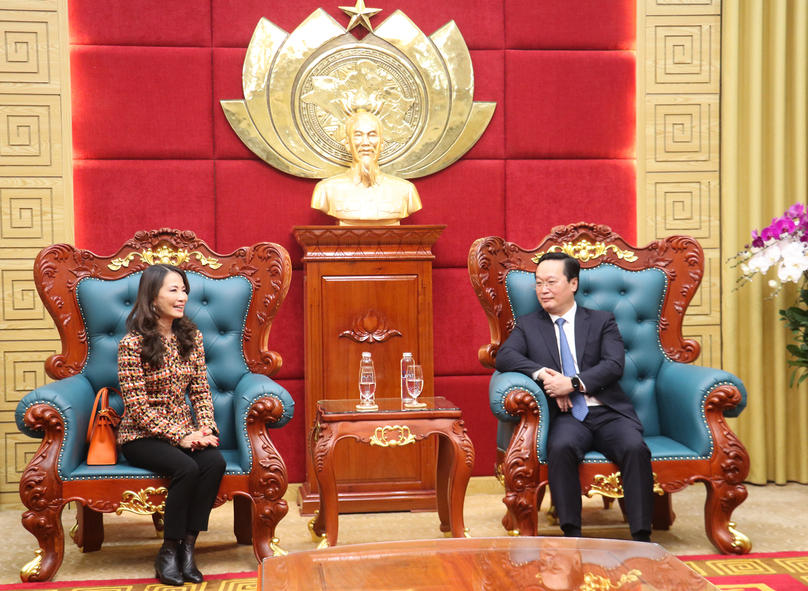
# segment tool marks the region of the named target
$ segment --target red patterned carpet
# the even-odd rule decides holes
[[[742,557],[717,555],[689,556],[679,557],[683,562],[723,591],[804,591],[808,586],[808,554],[801,552],[786,552],[782,553],[754,553]],[[178,588],[159,584],[155,579],[131,579],[130,580],[78,581],[0,585],[0,591],[11,591],[31,589],[46,591],[170,591]],[[256,573],[236,573],[238,574],[211,575],[200,585],[186,584],[182,589],[186,591],[257,591]]]
[[[808,554],[801,552],[785,552],[781,553],[753,553],[740,557],[734,557],[718,555],[694,556],[678,557],[691,568],[725,591],[744,591],[748,590],[765,591],[804,591],[808,585]]]

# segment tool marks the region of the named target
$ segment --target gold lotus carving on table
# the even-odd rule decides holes
[[[352,17],[347,30],[322,9],[316,10],[289,35],[264,17],[258,24],[248,48],[242,75],[244,99],[220,101],[228,121],[241,140],[264,161],[283,172],[306,178],[325,178],[341,174],[351,163],[351,155],[342,142],[345,122],[355,112],[373,112],[383,123],[383,148],[378,160],[383,173],[405,178],[418,178],[439,171],[455,162],[473,146],[490,123],[496,104],[474,101],[474,75],[470,55],[462,35],[453,20],[428,37],[402,11],[395,12],[374,29],[369,19],[380,10],[365,7],[362,0],[354,8],[340,7]],[[360,23],[370,32],[360,41],[348,31]]]

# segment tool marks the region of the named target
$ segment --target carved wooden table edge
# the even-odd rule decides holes
[[[345,409],[338,412],[326,412],[324,404],[355,404],[357,401],[318,401],[315,421],[309,435],[309,449],[320,493],[320,509],[308,525],[314,541],[321,540],[318,548],[333,547],[337,544],[339,515],[337,487],[332,454],[338,441],[348,438],[373,446],[390,448],[403,447],[437,434],[439,443],[436,467],[437,477],[437,506],[441,531],[457,538],[470,536],[464,524],[463,509],[465,494],[474,464],[474,447],[467,433],[460,408],[442,398],[424,400],[431,401],[427,408],[412,410],[392,410],[352,411]],[[446,402],[448,406],[434,407],[437,400]]]

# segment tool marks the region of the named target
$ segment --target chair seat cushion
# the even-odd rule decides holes
[[[699,459],[703,458],[699,454],[685,446],[669,438],[661,436],[644,437],[652,455],[652,461],[661,461],[681,459]],[[516,424],[500,422],[498,432],[498,449],[504,453],[510,441],[511,436]],[[584,462],[593,463],[604,463],[609,461],[600,453],[595,451],[589,451],[584,458]]]
[[[124,457],[119,453],[117,465],[113,466],[106,465],[96,466],[88,466],[85,460],[64,480],[84,480],[118,478],[122,479],[131,478],[153,478],[162,476],[150,471],[130,465]],[[226,462],[226,475],[238,475],[248,473],[248,469],[244,469],[238,460],[239,454],[237,450],[220,450]]]
[[[652,461],[659,461],[683,459],[700,459],[699,454],[685,446],[669,438],[661,436],[644,437],[646,443],[651,451]],[[590,451],[584,456],[584,462],[590,463],[605,462],[609,462],[600,452]]]

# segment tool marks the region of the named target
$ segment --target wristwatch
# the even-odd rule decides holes
[[[572,387],[575,391],[580,392],[581,390],[581,382],[577,375],[571,378],[571,383]]]

